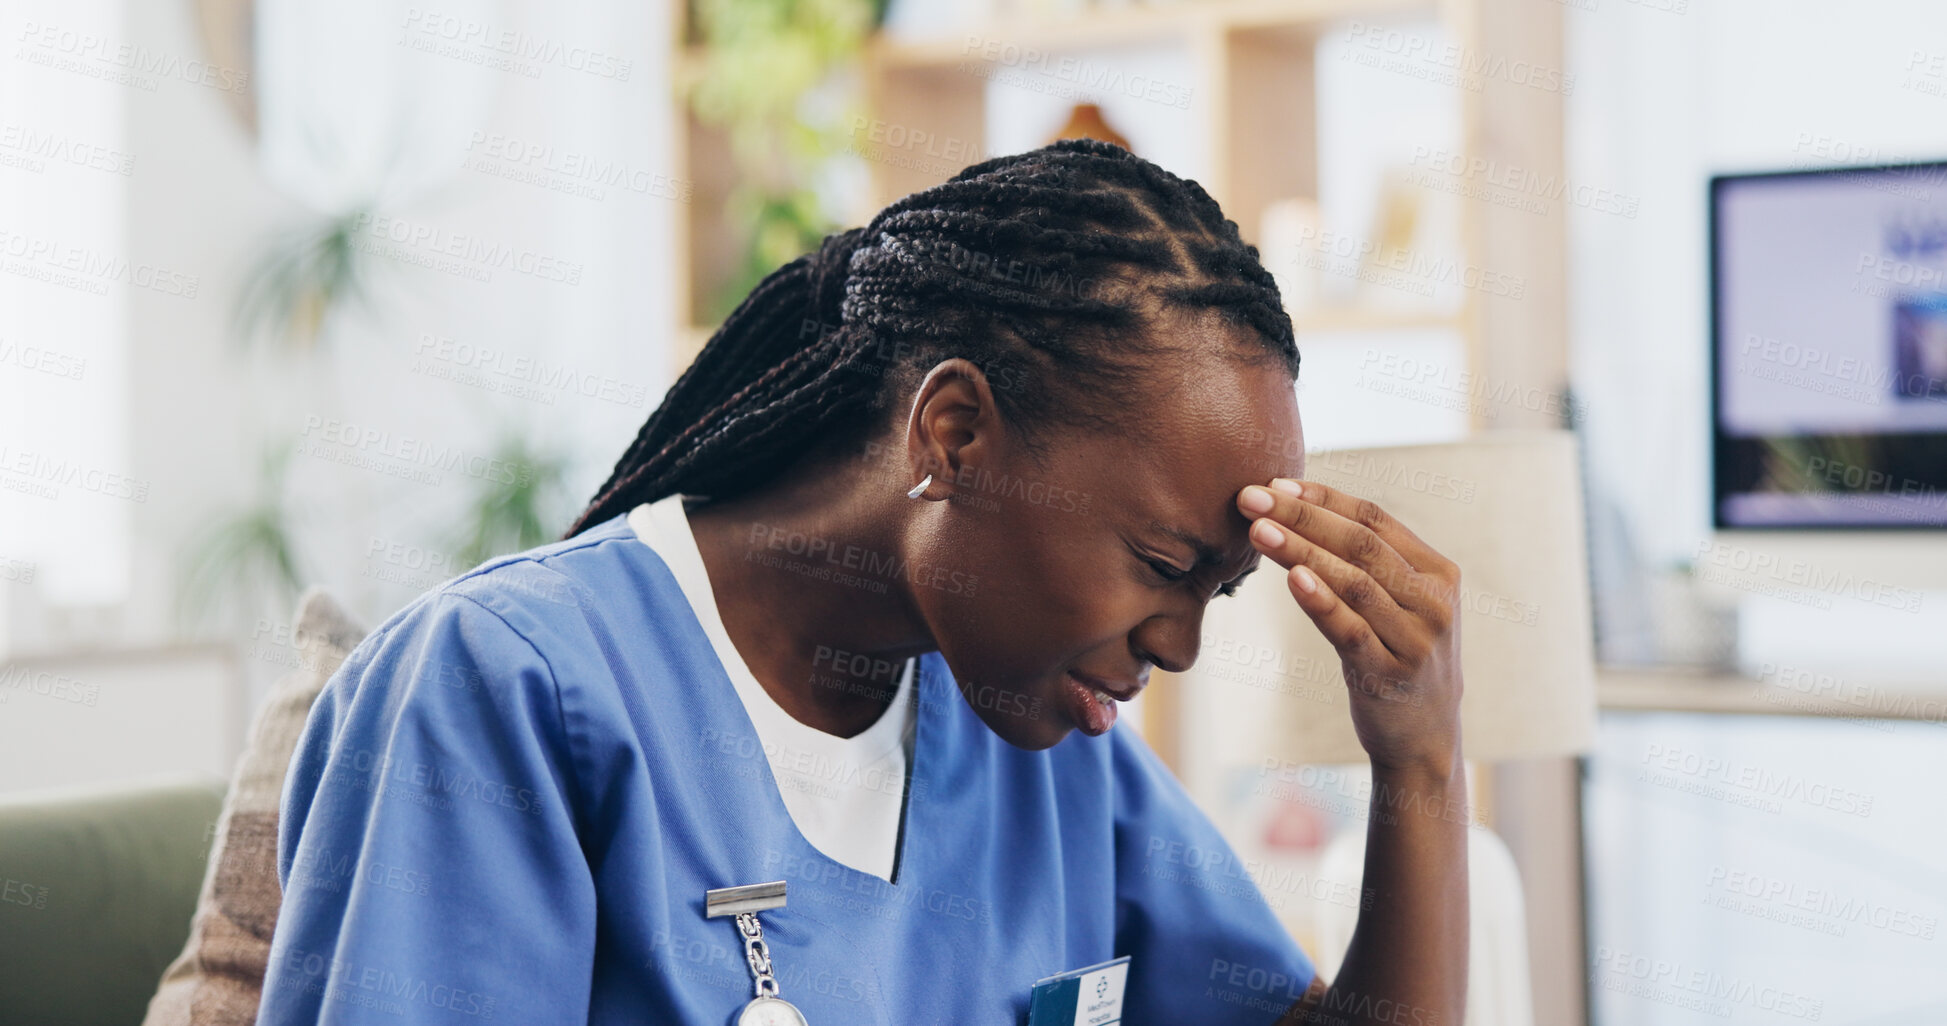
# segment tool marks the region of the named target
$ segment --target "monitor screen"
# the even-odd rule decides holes
[[[1947,162],[1713,177],[1710,192],[1714,454],[1714,525],[1721,528],[1932,528],[1947,526]]]

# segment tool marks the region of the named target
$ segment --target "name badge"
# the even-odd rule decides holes
[[[1043,979],[1033,986],[1028,1026],[1106,1026],[1120,1022],[1130,957],[1126,955],[1109,961]]]

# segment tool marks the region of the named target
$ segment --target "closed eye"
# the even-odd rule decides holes
[[[1162,561],[1154,559],[1146,559],[1147,564],[1161,577],[1166,581],[1173,582],[1182,580],[1188,576],[1188,572]]]
[[[1159,560],[1145,559],[1151,569],[1166,581],[1173,583],[1184,579],[1189,576],[1189,572]],[[1217,594],[1221,596],[1232,596],[1236,594],[1243,579],[1252,571],[1248,570],[1236,578],[1220,587]]]

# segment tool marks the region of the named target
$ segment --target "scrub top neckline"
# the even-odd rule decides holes
[[[907,759],[890,878],[884,878],[835,859],[807,837],[784,801],[782,786],[768,757],[760,758],[768,786],[758,785],[763,800],[785,824],[801,846],[825,864],[880,881],[888,887],[897,887],[905,871],[909,836],[916,831],[914,820],[924,802],[914,805],[914,782],[926,780],[919,762],[926,757],[929,717],[922,714],[931,702],[925,691],[929,685],[925,656],[910,657],[911,671],[903,674],[901,686],[886,715],[848,742],[885,727],[899,718],[891,714],[901,701],[909,704],[909,727],[914,736],[913,748]],[[768,703],[780,716],[790,718],[755,678],[728,637],[692,533],[657,529],[651,503],[642,503],[625,515],[628,525],[639,540],[646,536],[665,537],[677,551],[669,553],[649,546],[665,564],[665,570],[675,577],[670,559],[691,560],[708,600],[700,608],[684,602],[702,633],[734,692],[742,695],[746,688],[739,686],[737,673],[725,662],[731,660],[756,690],[756,701]],[[754,737],[758,731],[745,699],[731,704],[736,708],[725,714],[739,722]],[[722,634],[722,649],[710,637],[713,629]],[[891,731],[894,745],[904,742],[900,732]],[[692,497],[679,498],[686,510]]]
[[[721,608],[688,522],[687,507],[696,504],[690,496],[671,496],[649,506],[643,514],[651,519],[652,532],[638,528],[636,512],[630,513],[630,525],[639,536],[648,535],[660,538],[676,551],[660,554],[685,562],[704,602],[694,611],[743,701],[761,708],[766,716],[796,727],[796,738],[822,755],[850,759],[879,759],[903,742],[902,729],[912,714],[913,674],[902,668],[895,694],[885,710],[866,729],[848,738],[820,731],[792,717],[757,679],[728,633],[721,617]],[[674,507],[679,500],[684,506],[680,511]]]

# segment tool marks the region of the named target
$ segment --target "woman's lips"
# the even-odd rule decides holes
[[[1070,716],[1081,730],[1090,736],[1100,736],[1112,728],[1117,716],[1116,699],[1107,692],[1091,685],[1071,671],[1064,674],[1064,692]]]

